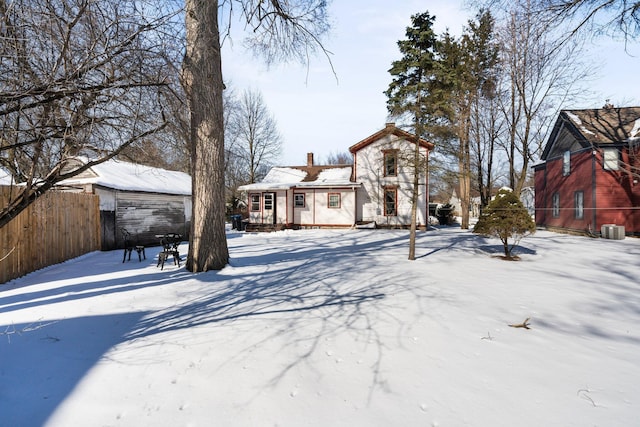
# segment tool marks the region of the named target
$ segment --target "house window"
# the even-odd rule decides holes
[[[331,208],[340,208],[341,206],[341,194],[339,193],[329,193],[328,196],[328,207]]]
[[[574,206],[575,218],[578,219],[583,219],[584,217],[584,192],[582,191],[576,191],[574,194]]]
[[[258,194],[252,194],[250,195],[251,203],[251,211],[260,211],[260,195]]]
[[[556,218],[560,216],[560,196],[557,192],[553,194],[552,199],[552,216]]]
[[[294,194],[294,207],[297,208],[304,208],[305,206],[305,194],[303,193],[298,193]]]
[[[264,196],[264,210],[266,211],[273,210],[273,205],[274,195],[271,193],[266,193]]]
[[[618,149],[612,148],[608,148],[603,150],[603,166],[605,170],[619,170],[619,153]]]
[[[385,216],[397,216],[397,188],[385,188],[384,193],[384,212]]]
[[[397,150],[384,151],[384,176],[397,176],[397,162],[398,158],[397,154]]]
[[[567,176],[571,173],[570,164],[571,152],[569,151],[565,151],[563,155],[563,176]]]

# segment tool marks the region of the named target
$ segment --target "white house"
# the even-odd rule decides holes
[[[268,228],[276,225],[280,228],[305,227],[341,227],[354,225],[356,218],[356,191],[361,185],[351,180],[352,170],[351,165],[316,166],[313,160],[313,154],[309,152],[307,166],[273,167],[261,182],[243,186],[239,189],[248,192],[249,223],[253,225],[262,225]]]
[[[458,189],[454,188],[449,199],[448,204],[453,205],[453,216],[461,216],[462,212],[462,202],[458,194]],[[480,196],[470,197],[469,213],[471,218],[476,218],[480,216],[480,210],[482,205]]]
[[[306,166],[274,167],[261,182],[243,186],[238,189],[248,192],[249,218],[250,228],[257,229],[327,227],[349,227],[364,223],[373,223],[382,227],[409,227],[411,222],[411,199],[413,184],[413,168],[406,159],[413,158],[416,139],[422,159],[427,161],[432,144],[396,127],[394,123],[388,123],[383,129],[349,147],[354,159],[353,165],[332,165],[322,166],[314,164],[313,153],[308,153]],[[425,166],[419,176],[419,190],[417,220],[418,226],[425,227],[427,223],[428,187],[428,174]]]

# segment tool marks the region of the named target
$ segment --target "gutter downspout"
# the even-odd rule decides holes
[[[592,208],[592,228],[591,232],[596,234],[597,230],[597,218],[596,187],[596,167],[597,151],[594,149],[592,152],[592,204],[591,202]]]
[[[426,148],[426,172],[425,183],[426,195],[425,218],[425,231],[428,231],[430,222],[429,213],[430,190],[429,185],[430,185],[429,176],[429,168],[430,152],[428,148]]]
[[[536,218],[536,224],[544,227],[548,227],[547,219],[549,206],[553,207],[548,198],[547,186],[547,182],[548,164],[545,163],[544,167],[543,176],[543,185],[541,199],[541,205],[540,220],[538,223],[538,210],[534,209],[535,214]],[[537,194],[533,196],[537,198]]]
[[[352,186],[352,190],[354,195],[354,201],[353,220],[353,226],[355,227],[357,224],[357,215],[358,203],[357,196],[358,196],[356,187],[354,186]]]

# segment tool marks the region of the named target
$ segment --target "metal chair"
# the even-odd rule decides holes
[[[134,250],[137,252],[140,263],[143,258],[146,259],[145,249],[143,245],[132,244],[131,233],[126,230],[125,228],[121,228],[121,232],[123,237],[124,243],[124,249],[123,264],[127,259],[127,253],[129,262],[130,260],[132,251]],[[135,242],[137,244],[137,237]]]
[[[161,236],[160,240],[163,250],[159,253],[157,266],[161,266],[162,271],[165,262],[169,256],[173,256],[174,261],[174,265],[178,265],[180,268],[180,257],[178,247],[182,240],[182,235],[175,233],[168,233]]]

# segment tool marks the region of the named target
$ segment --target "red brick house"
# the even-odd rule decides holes
[[[573,110],[561,110],[545,146],[540,163],[534,166],[535,176],[535,212],[536,224],[545,228],[576,232],[591,232],[600,235],[604,224],[623,226],[626,235],[640,235],[640,107],[615,108],[607,104],[603,109]]]

